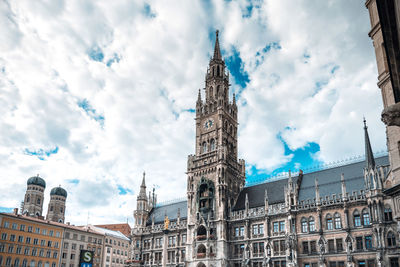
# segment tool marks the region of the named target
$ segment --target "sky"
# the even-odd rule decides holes
[[[231,79],[230,94],[236,93],[239,120],[238,139],[239,157],[245,159],[248,183],[260,181],[289,170],[296,171],[364,155],[363,116],[367,119],[373,151],[386,151],[385,127],[380,120],[382,101],[377,82],[377,72],[373,45],[368,35],[370,28],[369,16],[363,0],[246,1],[128,0],[99,1],[81,0],[6,1],[0,3],[0,211],[18,207],[24,197],[27,178],[39,174],[46,182],[44,213],[46,213],[51,188],[60,185],[68,191],[66,220],[74,224],[133,222],[133,212],[144,170],[148,190],[155,188],[159,202],[185,197],[187,156],[195,151],[195,132],[194,111],[198,88],[204,88],[204,79],[215,41],[215,30],[219,29],[220,45]]]

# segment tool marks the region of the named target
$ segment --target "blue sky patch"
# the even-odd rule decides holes
[[[256,56],[256,66],[258,66],[263,63],[265,59],[265,55],[272,50],[278,50],[282,49],[280,42],[269,42],[264,48],[257,52],[255,56]]]
[[[108,60],[106,64],[107,67],[111,67],[112,64],[116,62],[117,63],[119,63],[120,59],[120,57],[116,54],[114,53],[113,57]]]
[[[67,183],[76,184],[74,185],[79,184],[80,180],[79,182],[79,179],[69,179],[65,181],[69,182]]]
[[[13,208],[5,207],[0,206],[0,212],[6,213],[10,213],[13,212]]]
[[[143,9],[144,16],[145,14],[148,17],[152,18],[156,17],[156,15],[152,10],[150,4],[146,3],[145,2]]]
[[[96,110],[92,107],[87,99],[82,99],[84,100],[79,100],[77,104],[78,104],[78,106],[84,110],[88,116],[98,122],[103,128],[104,124],[104,121],[105,119],[103,115],[97,114]]]
[[[334,74],[340,67],[341,66],[335,65],[331,70],[331,74]]]
[[[89,58],[93,60],[98,62],[102,62],[104,58],[104,55],[100,47],[94,46],[96,47],[94,47],[90,50],[88,54]]]
[[[120,195],[133,194],[133,191],[128,188],[125,188],[121,185],[117,185],[118,190],[119,190],[118,194]]]
[[[57,145],[55,148],[46,150],[44,149],[31,150],[27,148],[25,148],[25,151],[24,151],[26,155],[35,156],[39,159],[41,160],[45,160],[45,158],[49,157],[53,154],[55,154],[57,153],[59,149]]]
[[[246,87],[246,84],[250,81],[248,73],[244,70],[244,64],[241,58],[240,57],[240,53],[235,49],[237,48],[233,47],[233,53],[231,57],[226,58],[226,64],[228,69],[230,73],[234,78],[236,83],[240,85],[242,88]]]
[[[302,170],[310,169],[315,166],[322,164],[323,163],[312,156],[320,150],[320,146],[314,142],[310,142],[305,146],[301,148],[295,150],[291,150],[287,144],[280,135],[278,136],[279,140],[283,143],[285,151],[284,154],[287,155],[293,155],[290,161],[284,165],[276,169],[271,172],[265,172],[265,170],[258,170],[255,166],[251,165],[246,173],[246,184],[250,185],[252,184],[261,182],[274,177],[284,177],[289,170],[293,172],[297,172],[301,169]]]

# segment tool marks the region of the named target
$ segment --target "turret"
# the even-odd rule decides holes
[[[56,222],[64,223],[65,219],[65,209],[66,205],[67,191],[60,186],[52,189],[50,193],[50,201],[48,205],[48,209],[46,217],[46,220],[48,220]]]
[[[145,227],[148,218],[149,210],[148,199],[146,194],[145,173],[144,171],[139,193],[137,197],[137,206],[135,212],[134,210],[135,223],[135,227],[140,228]]]
[[[24,200],[22,204],[22,214],[30,216],[38,217],[42,216],[44,197],[44,191],[46,187],[46,182],[38,175],[32,177],[27,180],[27,188]]]

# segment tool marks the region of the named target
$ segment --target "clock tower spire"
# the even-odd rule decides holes
[[[243,187],[245,182],[245,160],[238,160],[238,154],[237,129],[238,125],[237,116],[237,108],[235,96],[230,102],[229,95],[229,75],[226,69],[225,63],[221,55],[218,30],[216,32],[216,38],[213,56],[210,60],[205,77],[205,96],[203,100],[199,90],[196,106],[196,129],[195,154],[188,157],[187,183],[188,205],[188,246],[197,247],[201,242],[197,235],[204,236],[204,231],[208,232],[206,237],[213,236],[218,243],[213,249],[219,262],[218,266],[222,266],[227,259],[228,251],[227,236],[228,232],[226,221],[240,191]],[[194,256],[189,253],[197,253],[189,248],[187,258],[189,262]]]

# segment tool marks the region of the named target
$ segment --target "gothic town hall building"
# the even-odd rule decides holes
[[[392,174],[388,156],[374,157],[371,147],[366,124],[364,127],[366,160],[308,173],[300,173],[276,180],[272,180],[253,186],[245,186],[245,161],[238,158],[238,110],[234,96],[229,100],[229,77],[220,50],[217,31],[214,53],[206,73],[204,98],[199,91],[196,106],[196,126],[195,154],[187,156],[187,200],[158,206],[154,192],[147,195],[144,175],[137,201],[137,207],[134,212],[135,224],[132,234],[134,266],[237,267],[241,266],[268,267],[302,266],[307,267],[327,266],[332,267],[355,266],[399,266],[399,229],[397,223],[400,203],[397,183]]]

